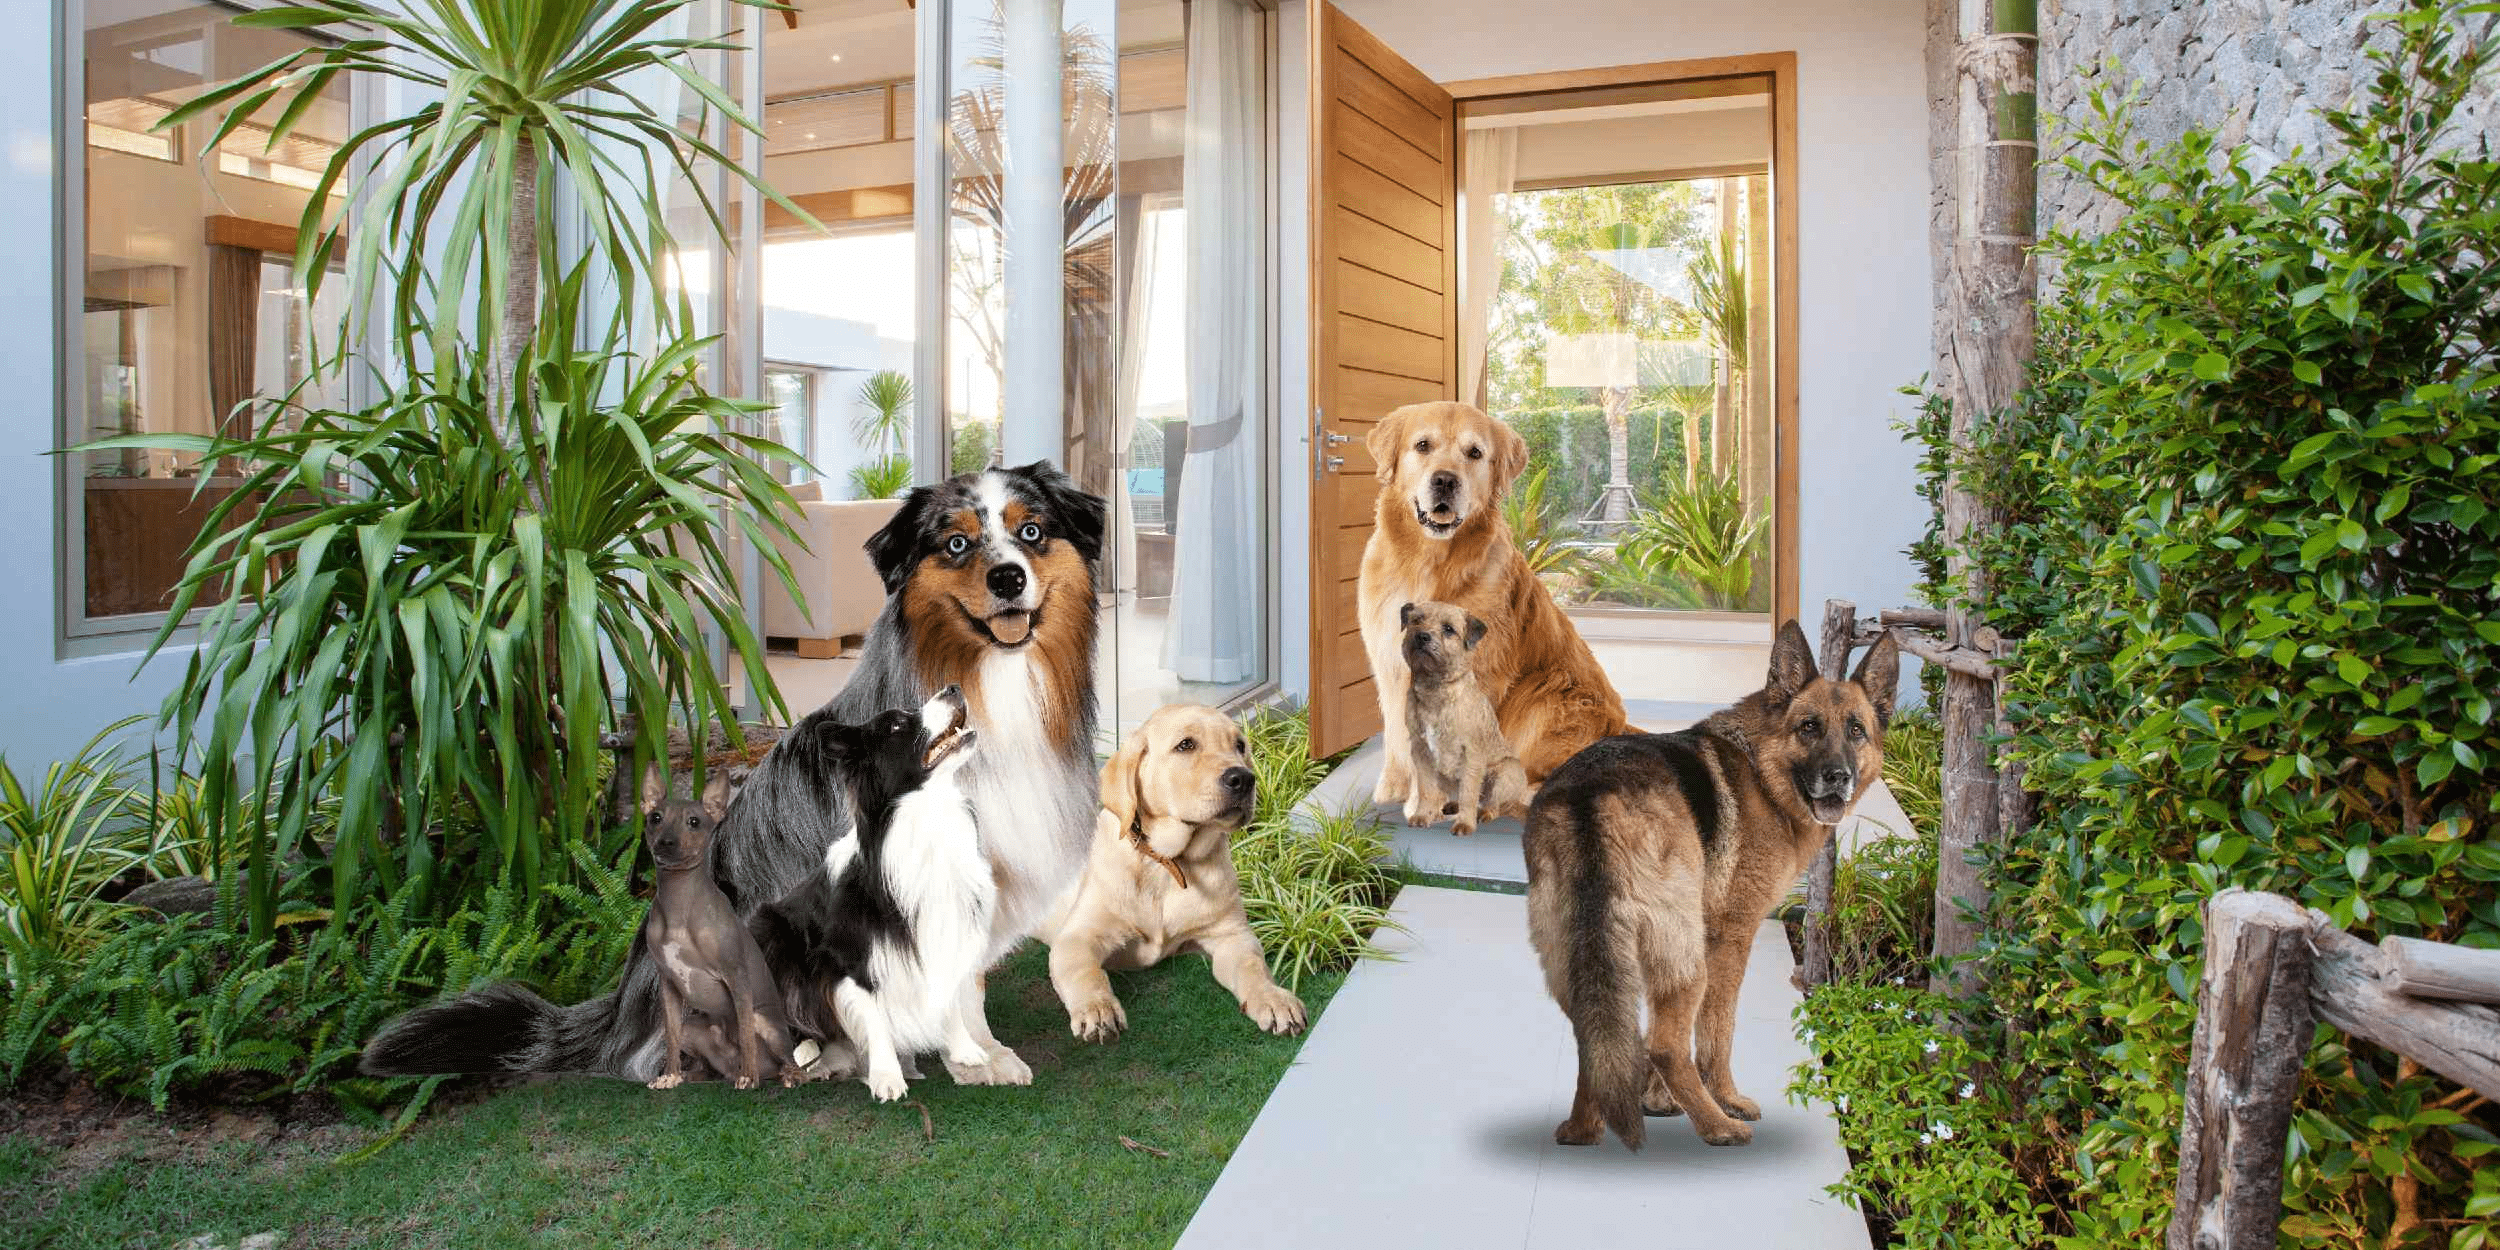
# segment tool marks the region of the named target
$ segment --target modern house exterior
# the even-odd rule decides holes
[[[720,388],[779,404],[770,430],[810,455],[833,497],[882,452],[854,438],[860,382],[882,369],[912,380],[912,481],[995,460],[1054,459],[1114,501],[1100,683],[1115,727],[1168,700],[1308,699],[1330,749],[1369,733],[1350,589],[1375,486],[1361,435],[1395,402],[1462,397],[1539,434],[1558,547],[1615,568],[1661,499],[1720,481],[1740,507],[1742,568],[1611,582],[1595,571],[1551,579],[1629,696],[1698,705],[1733,694],[1776,619],[1837,596],[1868,606],[1908,602],[1916,573],[1904,551],[1925,524],[1898,391],[1934,368],[1951,197],[1959,0],[1554,0],[799,0],[788,14],[706,0],[682,14],[690,33],[732,32],[742,51],[706,54],[705,69],[763,123],[761,138],[736,136],[683,92],[685,118],[744,151],[820,228],[715,181],[738,245],[681,254],[686,286],[725,337],[708,366]],[[405,101],[351,98],[282,149],[150,127],[187,94],[272,58],[233,18],[258,0],[45,0],[0,57],[1,262],[19,281],[0,309],[0,379],[17,412],[0,430],[0,585],[1,753],[36,770],[118,717],[153,712],[179,673],[178,654],[135,672],[213,464],[48,453],[118,429],[206,431],[244,395],[298,380],[301,343],[337,314],[302,299],[283,263],[326,139]],[[2287,151],[2312,105],[2351,89],[2365,33],[2352,0],[2040,0],[2044,108],[2072,108],[2079,70],[2112,56],[2151,85],[2153,132],[2211,123]],[[2087,198],[2052,176],[2042,183],[2051,224],[2089,221]],[[775,661],[792,691],[822,688],[795,654]]]

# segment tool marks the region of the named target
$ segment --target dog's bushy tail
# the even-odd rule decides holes
[[[1644,984],[1640,917],[1621,893],[1593,812],[1582,803],[1540,801],[1529,812],[1531,929],[1551,992],[1572,1026],[1582,1079],[1605,1125],[1635,1151],[1646,1140],[1642,1100],[1652,1070],[1641,1028]]]
[[[1641,1027],[1643,980],[1636,965],[1638,946],[1633,931],[1639,922],[1615,899],[1600,899],[1597,906],[1574,918],[1569,963],[1571,998],[1566,1011],[1572,1025],[1581,1072],[1602,1119],[1629,1148],[1637,1151],[1645,1142],[1645,1121],[1642,1103],[1652,1069]]]
[[[603,1059],[618,1023],[619,995],[613,994],[570,1007],[559,1007],[518,984],[499,984],[407,1013],[387,1023],[367,1044],[359,1066],[362,1072],[379,1077],[520,1072],[602,1072],[609,1066]]]

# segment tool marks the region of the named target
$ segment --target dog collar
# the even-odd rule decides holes
[[[1186,889],[1188,884],[1181,868],[1174,860],[1154,850],[1142,829],[1142,818],[1133,816],[1126,838],[1140,855],[1168,870],[1179,888]]]

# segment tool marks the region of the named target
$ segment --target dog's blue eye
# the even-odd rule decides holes
[[[1042,531],[1040,525],[1027,521],[1017,532],[1019,539],[1029,544],[1038,544],[1042,539]]]
[[[946,551],[951,556],[959,556],[969,549],[970,544],[968,539],[960,534],[950,536],[946,544]]]

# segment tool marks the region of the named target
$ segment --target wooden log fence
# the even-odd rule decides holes
[[[2486,1004],[2500,1003],[2500,953],[2394,937],[2375,946],[2340,929],[2325,914],[2278,895],[2227,888],[2208,901],[2205,912],[2206,956],[2185,1091],[2174,1214],[2167,1236],[2168,1250],[2273,1250],[2282,1218],[2282,1170],[2300,1077],[2316,1021],[2378,1044],[2490,1099],[2500,1100],[2500,1014]]]

